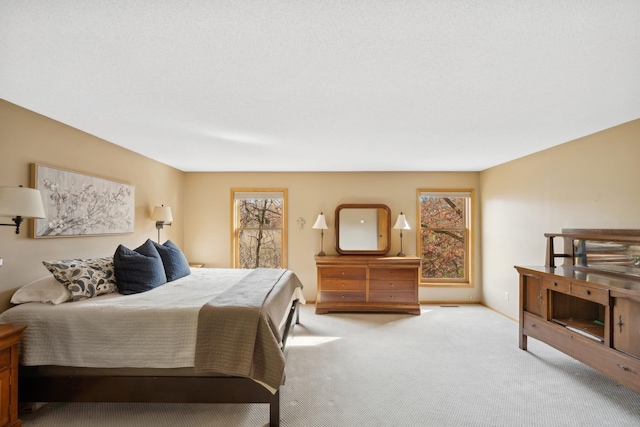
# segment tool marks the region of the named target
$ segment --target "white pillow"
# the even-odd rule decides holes
[[[13,295],[10,303],[17,304],[32,302],[50,303],[56,305],[71,300],[71,294],[67,287],[61,283],[52,275],[47,276],[36,280],[19,288]]]

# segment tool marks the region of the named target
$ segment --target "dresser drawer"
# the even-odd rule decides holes
[[[336,279],[326,279],[322,278],[321,285],[320,284],[322,291],[330,290],[328,291],[341,291],[345,290],[352,291],[366,291],[366,280],[358,280]]]
[[[416,303],[416,297],[414,292],[391,292],[377,291],[375,292],[370,292],[369,297],[369,302],[376,303]]]
[[[366,302],[366,292],[349,292],[327,291],[328,292],[322,291],[320,300],[324,303],[325,302]]]
[[[572,295],[604,305],[609,305],[609,291],[604,289],[594,288],[580,284],[576,283],[571,283],[571,295]]]
[[[636,358],[620,353],[617,353],[604,360],[598,362],[597,369],[636,392],[636,393],[640,393],[640,360]]]
[[[386,268],[370,268],[370,280],[416,280],[416,269]]]
[[[570,293],[570,282],[565,280],[559,280],[552,278],[542,276],[542,286],[549,289],[565,293]]]
[[[415,281],[409,280],[396,280],[391,279],[387,280],[370,280],[370,291],[415,291],[417,285]]]
[[[324,267],[320,269],[320,274],[323,279],[353,279],[366,280],[366,267]]]

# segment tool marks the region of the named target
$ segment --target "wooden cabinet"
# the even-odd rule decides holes
[[[406,312],[414,314],[420,314],[420,307],[418,299],[418,292],[420,257],[386,257],[359,255],[350,256],[316,256],[317,276],[317,289],[316,314],[322,314],[334,311],[381,311]]]
[[[21,422],[18,417],[18,345],[22,338],[22,332],[26,326],[16,326],[5,324],[0,324],[0,427],[16,427],[21,426]]]
[[[538,339],[600,371],[634,391],[640,394],[640,298],[640,266],[635,265],[635,255],[640,249],[640,230],[585,230],[566,232],[559,234],[548,234],[547,265],[538,267],[516,267],[520,277],[520,329],[519,344],[521,349],[527,350],[527,337]],[[553,237],[562,236],[565,240],[565,254],[555,254],[553,246]],[[554,257],[564,257],[565,261],[562,266],[555,266]]]

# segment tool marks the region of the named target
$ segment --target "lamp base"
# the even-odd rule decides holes
[[[325,256],[326,254],[322,251],[320,252],[315,256]]]
[[[405,253],[401,252],[400,252],[395,256],[400,257],[405,257],[406,255]]]

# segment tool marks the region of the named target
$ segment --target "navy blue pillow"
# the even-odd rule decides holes
[[[167,282],[167,280],[162,260],[152,241],[149,238],[144,244],[134,250],[129,249],[122,245],[119,245],[114,254],[114,270],[118,292],[122,294],[131,294],[145,292],[161,285]]]
[[[166,276],[168,282],[184,277],[192,273],[188,262],[182,251],[172,241],[168,240],[163,245],[153,242],[153,243],[161,258],[163,263]]]

